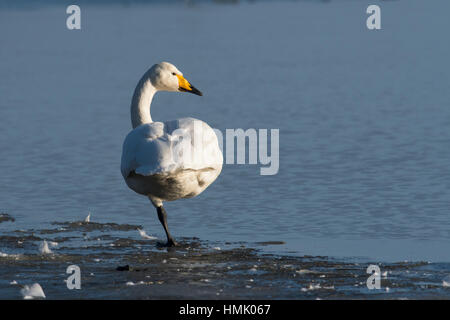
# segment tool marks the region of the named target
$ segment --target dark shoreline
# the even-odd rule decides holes
[[[441,284],[450,269],[448,264],[437,264],[425,262],[405,262],[378,264],[381,270],[381,288],[377,290],[368,290],[366,283],[369,276],[366,271],[371,262],[351,262],[324,256],[307,256],[299,257],[264,253],[259,249],[243,243],[213,243],[195,238],[181,238],[179,248],[164,248],[158,240],[136,239],[137,230],[140,226],[105,223],[68,222],[52,224],[53,229],[13,231],[0,234],[2,246],[0,258],[0,299],[21,299],[20,286],[37,282],[41,285],[48,299],[318,299],[374,299],[433,298],[450,299],[450,289]],[[78,265],[81,270],[81,290],[69,290],[65,282],[69,275],[65,269],[70,265]],[[50,244],[52,253],[46,254],[39,253],[38,246],[45,238]]]

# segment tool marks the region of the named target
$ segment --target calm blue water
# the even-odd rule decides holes
[[[65,5],[38,6],[33,9],[0,9],[0,210],[16,218],[15,224],[3,223],[0,230],[46,226],[51,222],[81,220],[91,211],[93,221],[142,224],[148,233],[163,238],[163,230],[149,201],[128,189],[119,171],[122,141],[131,128],[129,106],[134,87],[141,76],[152,64],[164,60],[172,62],[203,92],[204,96],[163,93],[156,95],[152,109],[153,120],[167,120],[190,116],[203,120],[216,128],[280,128],[280,170],[276,176],[259,176],[260,165],[226,165],[217,181],[198,197],[166,204],[172,234],[180,237],[196,236],[204,240],[242,241],[249,242],[276,240],[287,244],[268,249],[298,255],[310,254],[392,260],[417,259],[435,261],[450,261],[450,153],[449,62],[450,52],[448,11],[450,4],[444,0],[430,2],[408,1],[382,2],[382,31],[370,31],[365,27],[366,7],[377,1],[295,2],[269,2],[234,5],[123,5],[82,6],[82,31],[68,31],[65,25]]]

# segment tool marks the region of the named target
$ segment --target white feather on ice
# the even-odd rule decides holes
[[[146,234],[145,230],[139,229],[137,229],[141,237],[141,238],[145,239],[149,239],[153,240],[158,238],[151,236],[150,236]]]

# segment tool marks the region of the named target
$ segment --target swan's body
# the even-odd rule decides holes
[[[222,157],[214,131],[204,122],[190,117],[177,120],[163,122],[155,122],[141,125],[129,133],[124,142],[122,164],[122,173],[128,186],[137,193],[151,197],[154,202],[163,201],[171,201],[183,198],[189,198],[199,194],[216,179],[222,168]],[[196,125],[202,131],[203,143],[196,146],[184,138],[188,136],[193,137]],[[177,159],[180,150],[191,154],[182,156]]]
[[[159,218],[165,229],[169,245],[176,244],[168,231],[165,211],[163,207],[163,201],[172,201],[177,199],[194,197],[204,191],[217,177],[220,173],[223,161],[216,134],[209,125],[202,121],[191,118],[185,118],[163,122],[153,122],[150,115],[150,106],[152,98],[157,91],[186,91],[201,95],[200,91],[191,85],[173,65],[163,62],[152,67],[142,78],[137,85],[133,98],[131,108],[131,114],[133,129],[124,140],[121,164],[121,172],[128,186],[137,193],[148,196],[152,203],[157,209]]]

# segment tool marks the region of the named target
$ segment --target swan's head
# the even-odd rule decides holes
[[[172,64],[167,62],[161,62],[161,63],[153,65],[149,71],[150,72],[149,76],[152,84],[158,91],[170,91],[175,92],[179,91],[192,93],[197,95],[202,96],[202,93],[192,85],[184,78],[182,73]]]

